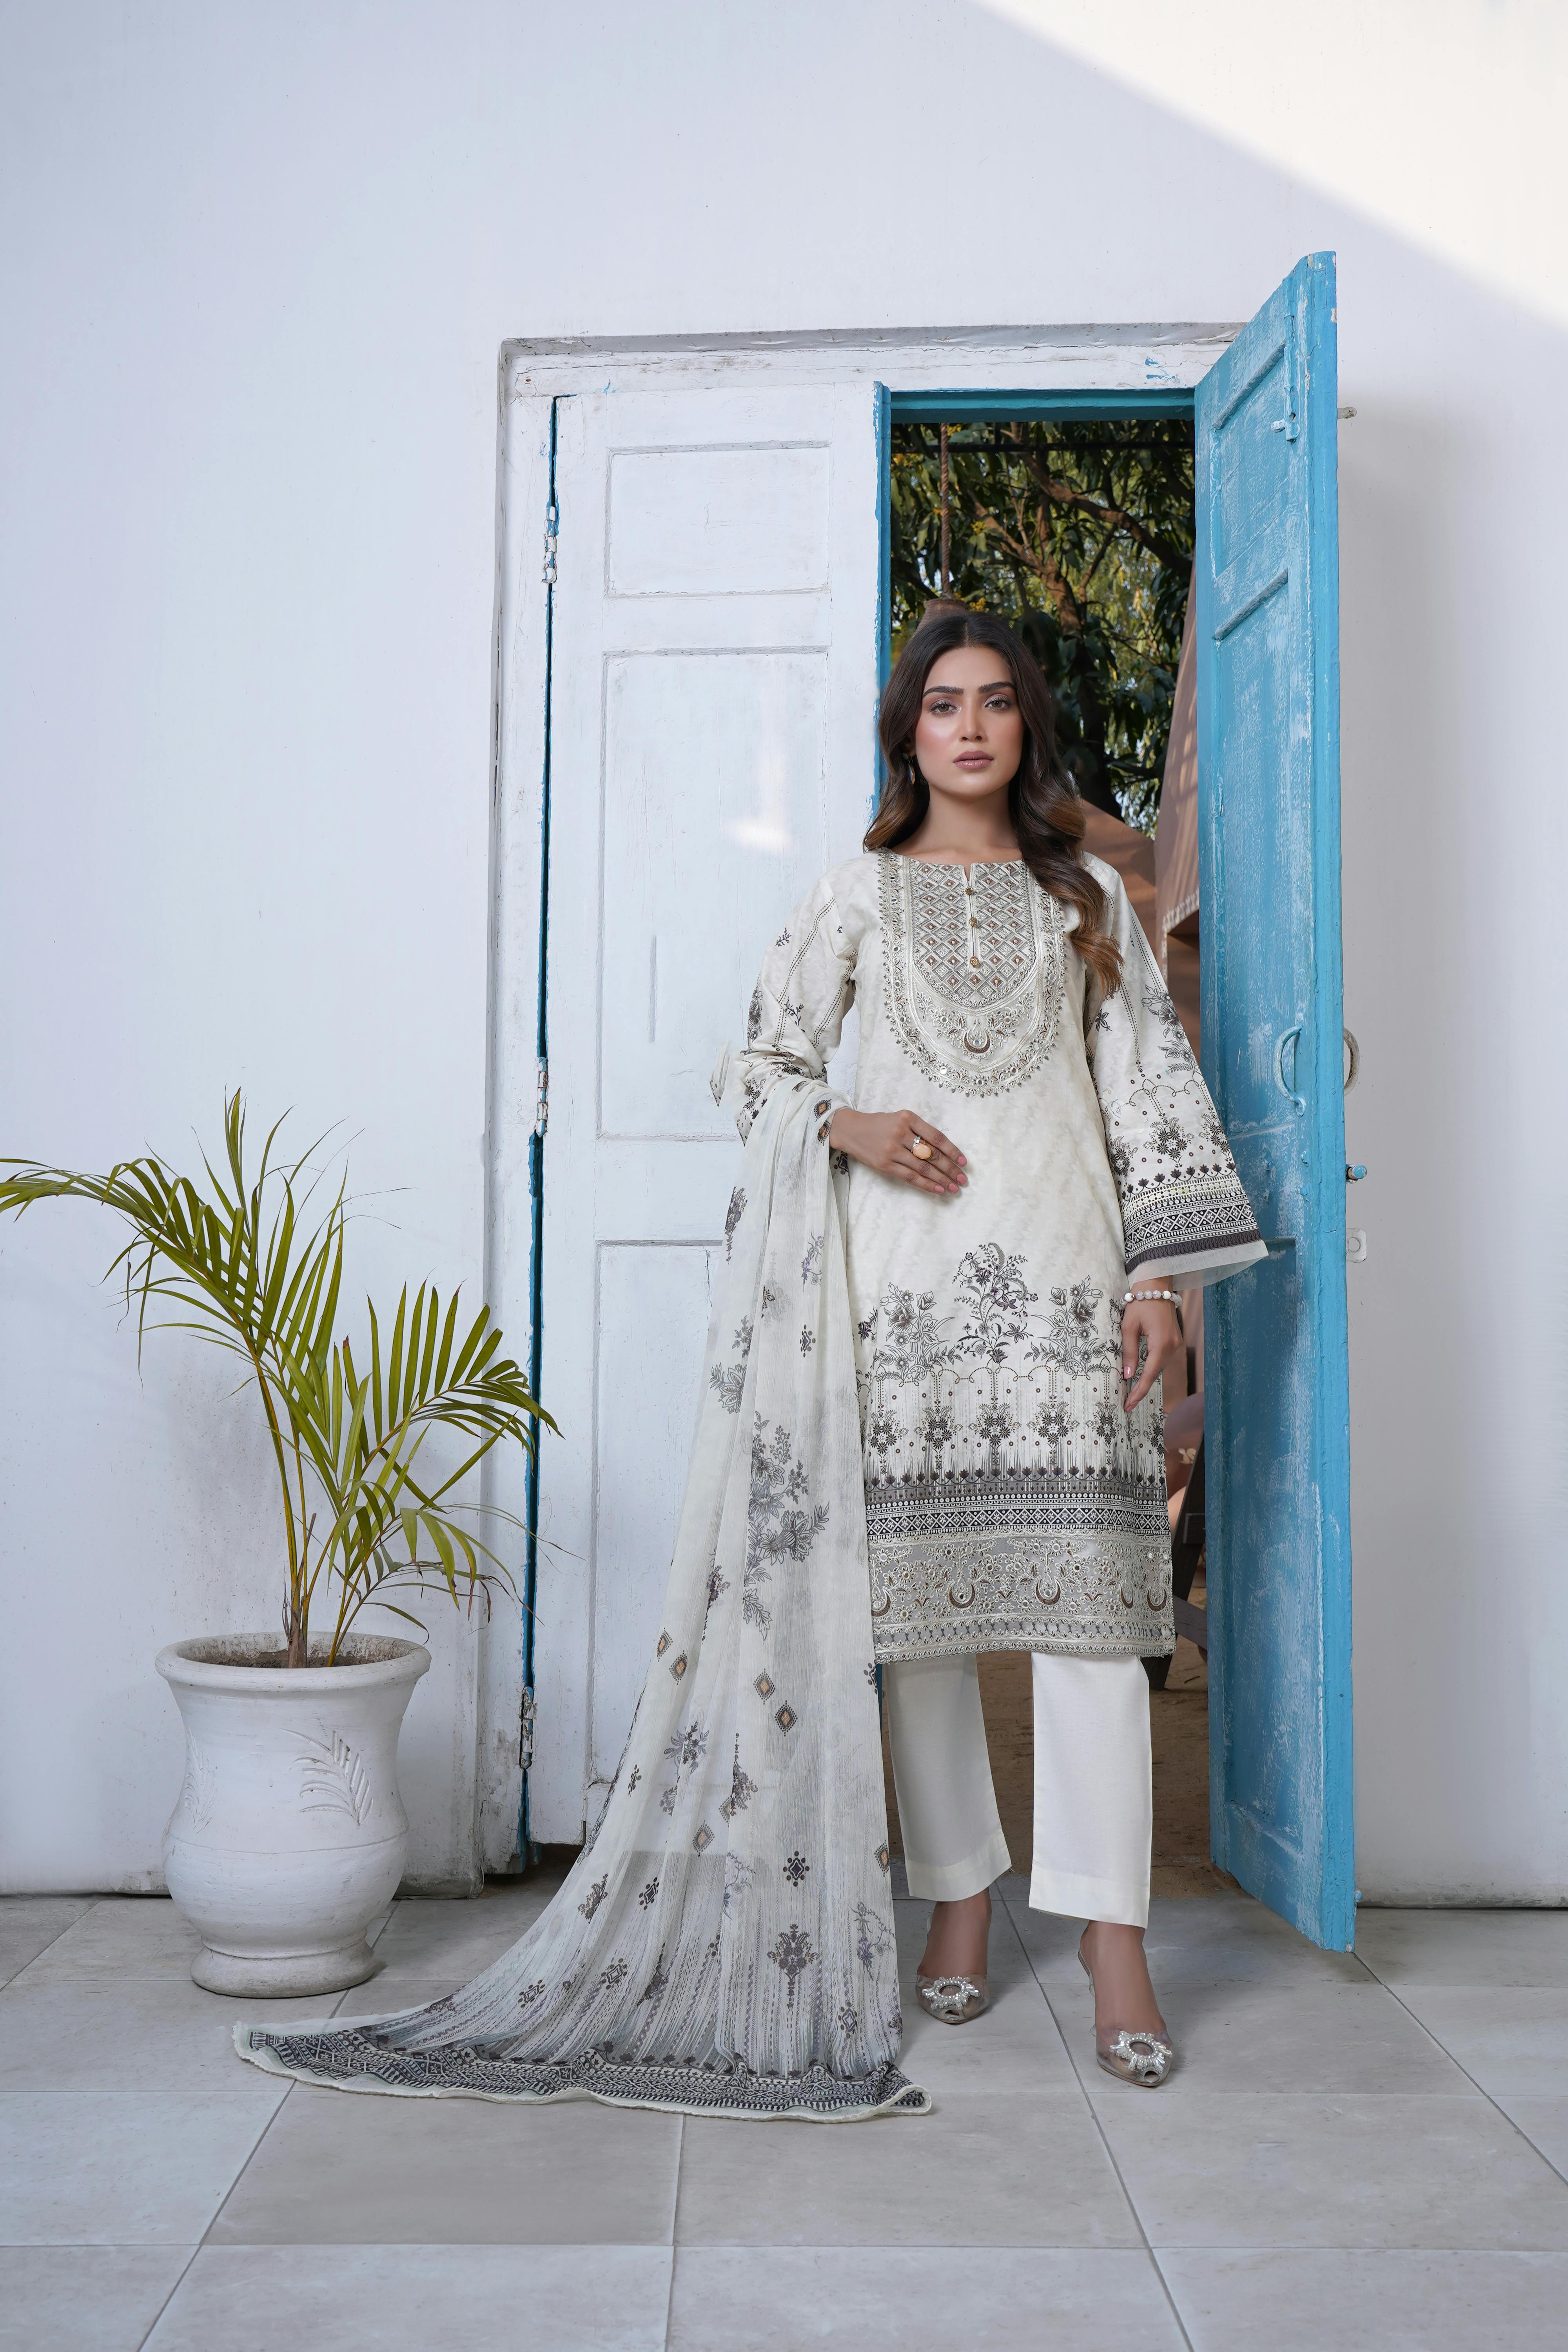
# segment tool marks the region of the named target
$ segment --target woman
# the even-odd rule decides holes
[[[1083,814],[1057,761],[1048,690],[1013,633],[991,618],[943,605],[916,630],[888,686],[880,722],[889,781],[863,856],[826,876],[780,930],[763,965],[743,1052],[721,1056],[713,1091],[734,1108],[745,1149],[710,1333],[710,1371],[658,1635],[616,1779],[590,1842],[552,1906],[500,1963],[442,2002],[350,2026],[240,2027],[240,2053],[261,2066],[352,2089],[524,2099],[577,2096],[708,2114],[847,2120],[931,2106],[896,2066],[901,2032],[876,1695],[884,1673],[910,1887],[936,1902],[917,1991],[933,2017],[963,2024],[984,2011],[990,1881],[1009,1867],[986,1761],[975,1656],[1003,1647],[1035,1653],[1037,1824],[1032,1903],[1086,1917],[1100,2063],[1132,2084],[1163,2082],[1172,2056],[1143,1960],[1151,1822],[1147,1684],[1140,1656],[1173,1647],[1168,1534],[1155,1380],[1181,1342],[1175,1288],[1228,1275],[1264,1254],[1215,1111],[1116,876],[1080,851]],[[860,1013],[855,1103],[824,1080],[849,1003]]]
[[[1056,759],[1049,692],[1013,632],[990,617],[937,606],[913,635],[887,688],[879,729],[889,780],[862,857],[825,877],[769,953],[752,1011],[745,1095],[759,1104],[779,1074],[821,1071],[852,999],[861,1018],[855,1105],[835,1104],[829,1139],[852,1160],[847,1251],[862,1410],[872,1612],[911,1895],[935,1900],[918,1992],[931,2013],[959,2024],[984,2010],[990,1882],[1009,1867],[987,1765],[976,1654],[1003,1648],[1034,1653],[1036,1822],[1031,1905],[1089,1918],[1079,1956],[1094,1979],[1100,2063],[1148,2087],[1164,2079],[1172,2055],[1143,1957],[1152,1837],[1148,1687],[1140,1659],[1173,1647],[1157,1377],[1184,1347],[1176,1291],[1236,1272],[1265,1254],[1215,1114],[1118,876],[1080,850],[1085,820]]]

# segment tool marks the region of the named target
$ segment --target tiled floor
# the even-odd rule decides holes
[[[993,1941],[994,2011],[957,2032],[923,2019],[906,1987],[907,2070],[935,2094],[933,2116],[836,2129],[450,2102],[387,2102],[278,2083],[232,2056],[231,2023],[263,2005],[221,2001],[190,1983],[191,1935],[167,1902],[11,1899],[0,1920],[0,2346],[43,2352],[367,2352],[373,2346],[420,2352],[793,2352],[839,2342],[865,2352],[985,2352],[994,2347],[1128,2352],[1548,2347],[1564,2341],[1568,2244],[1568,1913],[1363,1913],[1356,1958],[1320,1954],[1248,1899],[1228,1894],[1158,1903],[1148,1941],[1184,2066],[1157,2095],[1133,2093],[1087,2065],[1092,2011],[1068,1922],[1027,1912],[1022,1878],[1005,1882]],[[495,1889],[479,1903],[400,1903],[379,1935],[380,1977],[342,2000],[341,2012],[384,2011],[446,1990],[497,1957],[547,1897],[538,1884]],[[922,1942],[924,1906],[899,1904],[906,1969]],[[322,2012],[319,2000],[264,2006],[267,2016]]]

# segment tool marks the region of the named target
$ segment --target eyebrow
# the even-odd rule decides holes
[[[922,697],[937,693],[951,695],[962,694],[965,689],[959,687],[928,683],[922,692]],[[987,694],[1001,690],[1016,691],[1015,682],[1010,678],[994,681],[975,690]]]

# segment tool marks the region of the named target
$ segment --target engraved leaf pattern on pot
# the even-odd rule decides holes
[[[375,1800],[367,1769],[360,1754],[340,1732],[324,1730],[319,1737],[301,1732],[295,1734],[306,1750],[296,1758],[306,1811],[331,1811],[344,1813],[362,1828],[374,1810]]]

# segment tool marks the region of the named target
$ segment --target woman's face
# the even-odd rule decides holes
[[[1019,770],[1026,730],[1006,658],[987,646],[970,644],[938,656],[928,673],[914,741],[915,763],[931,791],[973,803],[1004,791]]]

